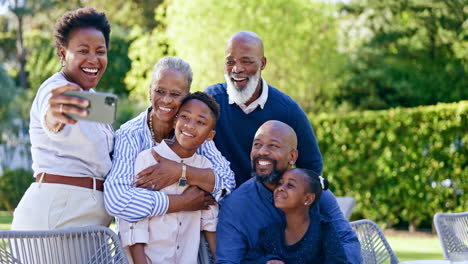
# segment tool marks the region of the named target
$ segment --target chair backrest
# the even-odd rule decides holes
[[[118,236],[111,229],[101,226],[87,226],[82,227],[42,231],[24,231],[0,230],[0,263],[29,264],[55,263],[86,264],[127,264],[128,262]]]
[[[336,197],[337,202],[345,218],[349,220],[351,216],[353,208],[354,208],[356,204],[356,200],[352,197],[346,196],[342,196],[340,197]]]
[[[372,221],[367,219],[364,219],[350,222],[351,226],[355,231],[361,245],[361,253],[364,264],[377,264],[386,263],[395,264],[399,263],[398,259],[391,248],[386,239],[383,233],[379,227]]]
[[[462,257],[468,260],[468,212],[461,213],[436,213],[434,217],[434,223],[441,243],[445,258],[451,260]]]

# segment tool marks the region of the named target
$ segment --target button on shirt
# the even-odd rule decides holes
[[[151,216],[160,215],[164,215],[168,209],[169,201],[167,194],[157,191],[151,191],[146,189],[133,187],[134,179],[134,163],[137,156],[141,151],[151,148],[154,144],[146,121],[148,113],[151,109],[148,109],[135,118],[122,125],[120,129],[116,132],[113,162],[111,170],[104,184],[105,188],[104,196],[106,209],[111,215],[124,219],[129,222],[135,222]],[[197,150],[197,154],[204,156],[213,164],[213,169],[215,176],[215,185],[212,194],[215,199],[219,201],[223,196],[228,194],[235,188],[235,183],[234,174],[230,168],[229,163],[221,154],[217,149],[213,141],[205,141]]]
[[[210,206],[210,210],[188,211],[178,212],[147,218],[136,223],[130,223],[123,221],[119,221],[119,229],[124,248],[130,246],[136,243],[141,243],[145,244],[145,254],[150,263],[191,263],[196,264],[199,246],[200,236],[200,231],[203,230],[214,232],[216,228],[218,210],[218,206]],[[188,165],[199,168],[212,168],[211,162],[204,157],[196,154],[189,158],[182,159],[173,152],[164,140],[154,148],[157,153],[166,158],[178,162],[182,162]],[[139,154],[135,162],[135,175],[142,170],[156,163],[151,153],[151,149],[143,151]],[[180,186],[176,183],[160,190],[160,191],[170,195],[181,194],[188,186]]]
[[[41,172],[76,177],[92,177],[105,178],[110,169],[112,164],[110,154],[112,152],[114,135],[112,127],[107,124],[81,120],[74,125],[66,124],[62,130],[56,133],[51,132],[45,128],[44,118],[48,109],[48,100],[51,95],[50,91],[55,88],[63,85],[72,83],[66,80],[62,73],[59,72],[53,75],[41,85],[33,102],[30,113],[30,126],[31,150],[33,162],[32,166],[35,176]],[[91,90],[88,92],[95,92]]]

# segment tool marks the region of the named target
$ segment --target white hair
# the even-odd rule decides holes
[[[181,73],[185,75],[186,75],[188,84],[189,89],[190,88],[192,81],[193,77],[193,73],[191,68],[189,64],[185,61],[177,57],[176,57],[167,56],[162,58],[155,64],[152,76],[151,84],[153,84],[159,80],[163,71],[170,69],[176,70]]]
[[[237,105],[245,104],[252,97],[255,92],[257,87],[262,80],[260,75],[261,69],[259,68],[255,75],[250,77],[246,86],[244,89],[240,89],[232,82],[231,78],[231,74],[225,71],[225,81],[226,79],[228,97],[234,101]]]

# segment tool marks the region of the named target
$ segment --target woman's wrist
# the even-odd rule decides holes
[[[47,117],[48,116],[47,113],[44,117],[44,125],[45,127],[49,132],[56,133],[60,131],[64,128],[65,124],[61,122],[57,122],[53,123],[50,122]]]

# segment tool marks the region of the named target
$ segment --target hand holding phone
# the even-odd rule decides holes
[[[85,120],[97,122],[102,123],[112,123],[115,121],[118,98],[115,94],[98,92],[80,91],[68,91],[63,94],[65,95],[74,96],[78,97],[83,98],[89,101],[89,106],[84,109],[88,110],[88,116],[82,116],[70,114],[64,114],[76,120]],[[78,106],[76,107],[83,108]]]

